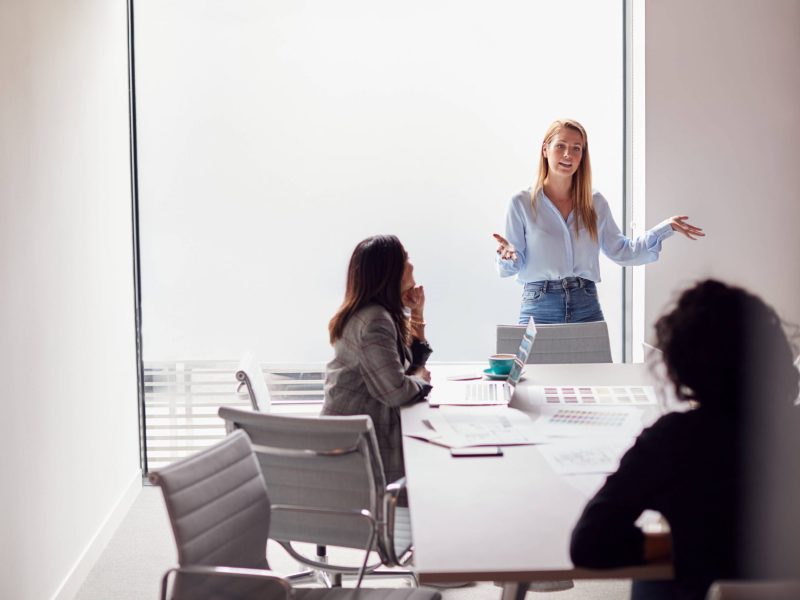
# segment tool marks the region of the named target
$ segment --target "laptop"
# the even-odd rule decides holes
[[[428,395],[427,400],[431,406],[448,405],[486,405],[507,404],[511,401],[515,389],[521,378],[523,370],[534,343],[537,333],[536,324],[531,316],[515,355],[514,363],[505,381],[455,382],[449,382],[433,389]]]

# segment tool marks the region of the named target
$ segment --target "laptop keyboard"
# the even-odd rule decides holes
[[[489,403],[497,401],[497,393],[500,386],[494,385],[488,385],[484,383],[467,384],[466,397],[467,401],[479,403],[482,402]]]

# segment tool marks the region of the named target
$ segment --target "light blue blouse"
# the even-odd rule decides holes
[[[531,191],[523,191],[512,198],[507,212],[505,237],[517,250],[517,260],[502,259],[497,254],[497,268],[501,277],[516,275],[518,283],[546,280],[553,280],[577,276],[596,282],[600,282],[599,257],[600,248],[612,261],[623,266],[641,265],[657,261],[663,241],[674,233],[668,220],[634,238],[626,237],[615,223],[606,199],[598,192],[593,192],[593,200],[597,218],[598,242],[593,241],[588,232],[582,225],[577,236],[574,227],[575,212],[571,212],[566,221],[552,202],[543,192],[538,196],[535,222],[531,209]]]

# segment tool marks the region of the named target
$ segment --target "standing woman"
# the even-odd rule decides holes
[[[425,300],[423,287],[416,285],[407,253],[397,237],[390,235],[379,235],[365,239],[357,245],[350,259],[344,301],[329,323],[329,332],[335,355],[326,367],[325,396],[322,415],[369,415],[374,424],[387,483],[404,476],[400,415],[400,407],[423,399],[430,390],[430,373],[424,366],[432,351],[425,338],[425,323],[423,315]]]
[[[596,283],[600,281],[599,254],[600,249],[612,260],[622,266],[639,265],[657,261],[662,241],[676,231],[693,240],[704,235],[702,229],[689,224],[686,216],[673,216],[638,237],[628,239],[620,230],[613,218],[606,199],[598,192],[592,190],[591,171],[587,134],[582,125],[573,120],[558,120],[549,127],[542,143],[537,182],[533,188],[522,192],[513,197],[507,212],[505,237],[493,234],[499,245],[497,252],[497,267],[501,277],[516,275],[518,282],[524,285],[519,323],[524,325],[532,315],[537,323],[585,322],[603,320],[603,315],[597,296]]]

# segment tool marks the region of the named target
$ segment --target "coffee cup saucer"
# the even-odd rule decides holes
[[[487,368],[482,371],[486,377],[491,380],[504,380],[508,379],[508,374],[499,374],[495,372],[490,368]]]

